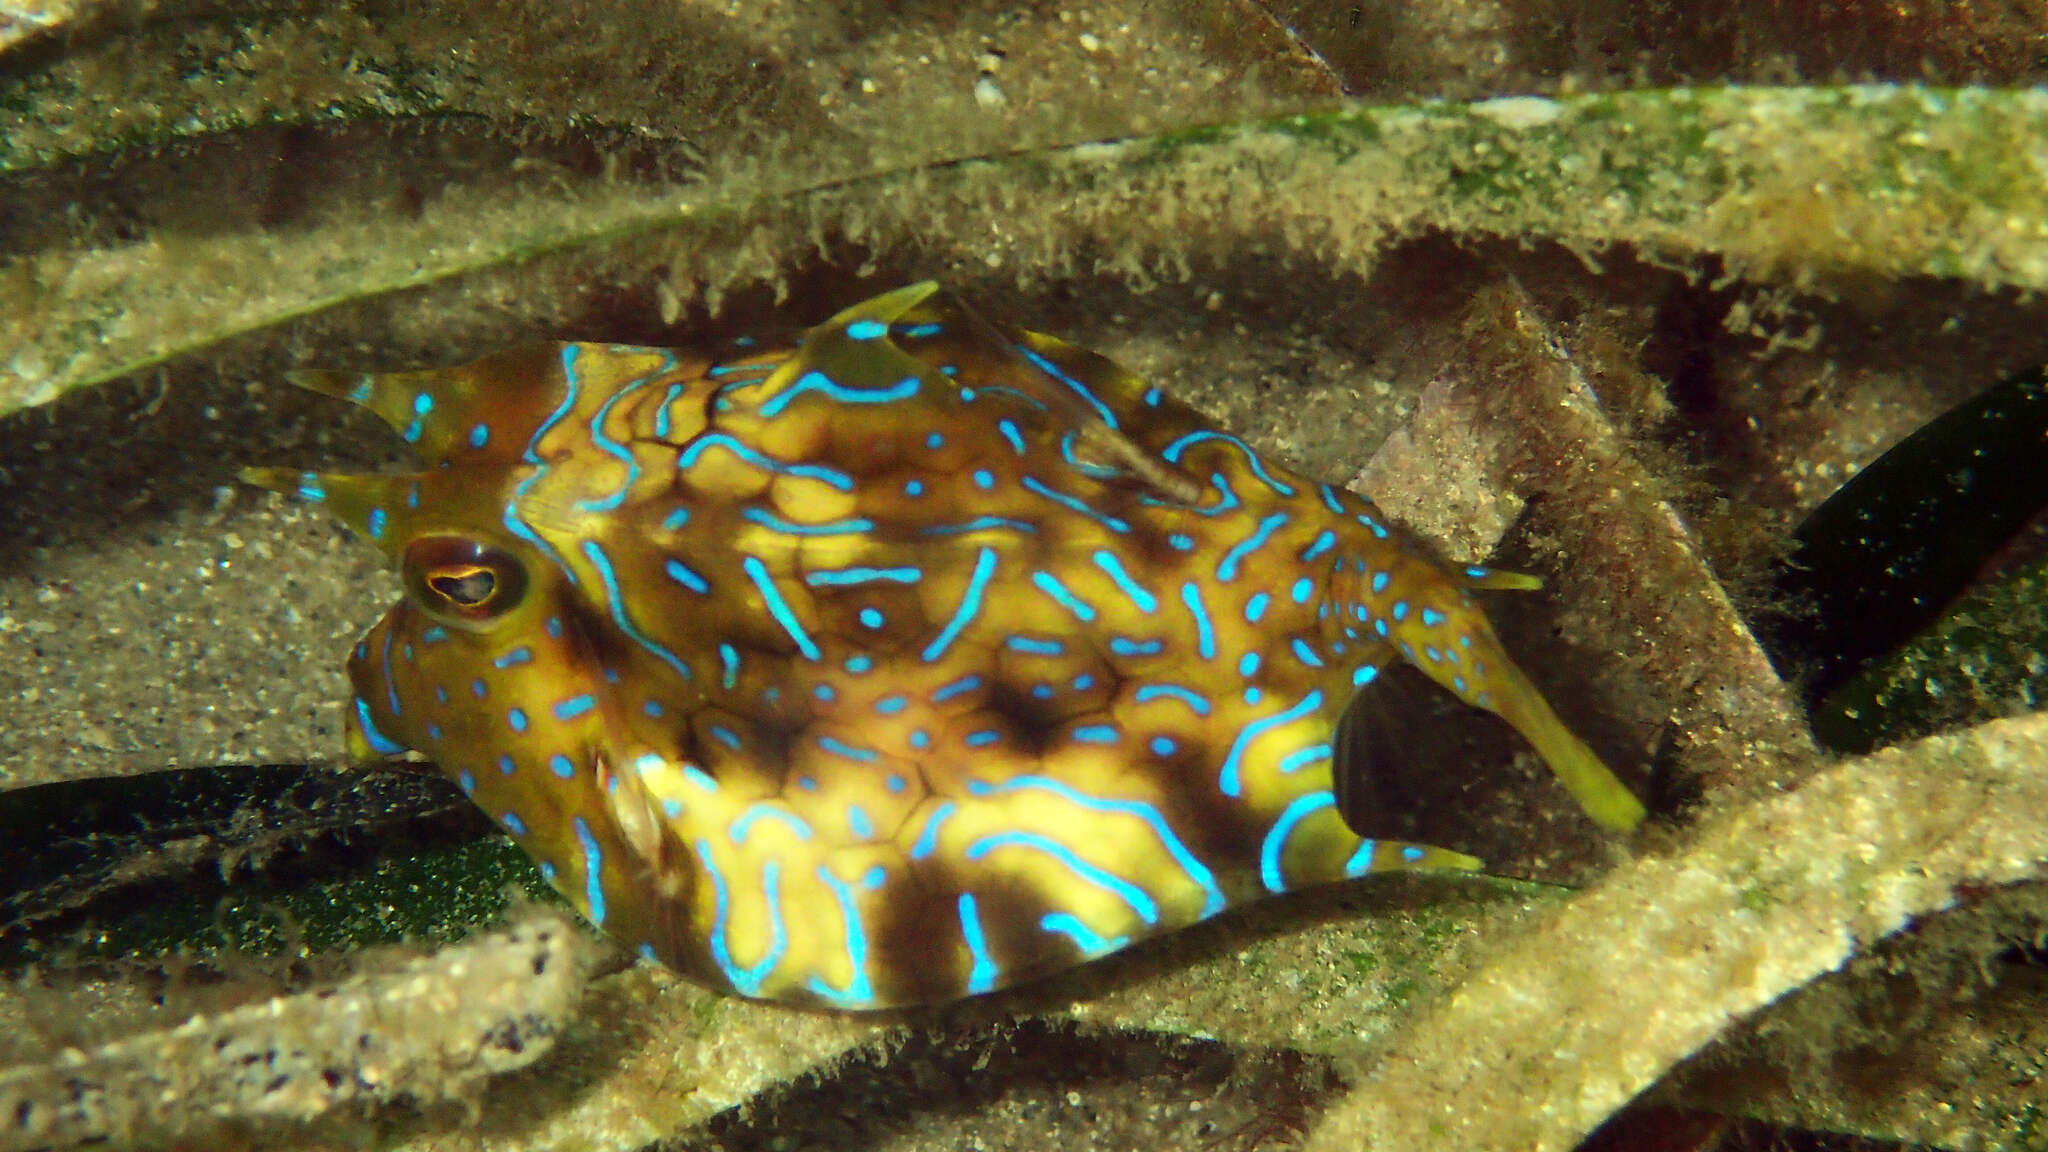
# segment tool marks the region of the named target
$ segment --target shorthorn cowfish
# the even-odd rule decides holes
[[[844,1009],[874,1009],[972,996],[1068,967],[1260,897],[1390,869],[1474,869],[1478,861],[1445,848],[1360,838],[1339,809],[1351,767],[1339,726],[1388,662],[1403,659],[1467,703],[1497,713],[1527,738],[1596,823],[1625,831],[1643,807],[1545,703],[1502,650],[1470,590],[1534,587],[1529,578],[1477,568],[1442,569],[1410,548],[1366,498],[1292,473],[1106,358],[1033,331],[997,326],[926,282],[869,299],[779,346],[743,339],[706,351],[585,343],[529,345],[456,368],[384,375],[297,374],[294,382],[368,407],[400,431],[428,466],[411,475],[332,475],[256,469],[249,480],[320,502],[399,565],[407,594],[354,648],[348,742],[359,760],[423,753],[513,838],[585,917],[650,960],[744,996]]]

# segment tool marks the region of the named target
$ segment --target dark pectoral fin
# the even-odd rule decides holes
[[[1339,814],[1355,834],[1370,839],[1398,838],[1410,830],[1400,820],[1406,810],[1404,777],[1417,769],[1417,759],[1424,748],[1433,687],[1427,679],[1407,665],[1397,664],[1383,669],[1379,676],[1353,693],[1339,719],[1332,743],[1333,789]]]

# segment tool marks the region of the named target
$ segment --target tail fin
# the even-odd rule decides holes
[[[1406,599],[1392,606],[1390,640],[1413,665],[1466,702],[1500,715],[1529,741],[1589,817],[1606,829],[1625,832],[1634,829],[1647,814],[1643,805],[1584,742],[1569,730],[1521,670],[1510,659],[1472,597],[1463,588],[1441,586],[1427,591],[1410,590]],[[1533,577],[1473,568],[1461,571],[1465,587],[1525,589],[1540,585]]]

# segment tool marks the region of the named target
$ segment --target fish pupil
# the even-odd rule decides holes
[[[488,602],[496,590],[497,582],[495,574],[487,569],[472,569],[461,573],[432,575],[428,579],[429,587],[456,605],[463,607],[476,607]]]

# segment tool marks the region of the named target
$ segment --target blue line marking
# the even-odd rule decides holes
[[[1432,608],[1424,608],[1419,616],[1422,624],[1428,627],[1434,627],[1441,624],[1445,618],[1444,613]]]
[[[1264,590],[1253,594],[1247,601],[1244,610],[1245,619],[1250,623],[1257,623],[1263,616],[1272,598]]]
[[[683,392],[684,386],[680,383],[672,383],[656,411],[654,422],[654,431],[657,439],[666,441],[671,431],[671,407]]]
[[[1278,771],[1283,774],[1289,774],[1309,764],[1329,759],[1332,755],[1332,746],[1326,742],[1299,749],[1278,761]]]
[[[1346,863],[1345,874],[1348,878],[1355,878],[1370,871],[1377,845],[1376,841],[1368,839],[1363,841]]]
[[[533,657],[529,647],[522,645],[497,657],[493,662],[494,668],[505,669],[518,665],[529,663]]]
[[[1287,840],[1300,822],[1317,812],[1335,806],[1335,796],[1327,789],[1301,795],[1289,804],[1263,839],[1260,857],[1260,869],[1262,882],[1270,893],[1280,893],[1287,889],[1281,871],[1281,858]]]
[[[605,591],[607,603],[613,623],[633,640],[668,665],[685,680],[691,679],[693,674],[689,666],[674,653],[645,635],[627,616],[624,602],[611,561],[601,546],[595,541],[585,540],[582,545],[582,552],[598,571]]]
[[[1005,639],[1006,647],[1022,653],[1040,655],[1058,655],[1064,653],[1064,644],[1056,640],[1050,640],[1018,635],[1013,635]]]
[[[1354,688],[1362,687],[1372,682],[1378,674],[1378,668],[1374,665],[1368,664],[1361,666],[1353,671],[1352,680]]]
[[[743,968],[735,963],[730,953],[727,932],[731,901],[726,880],[712,859],[708,844],[700,839],[695,844],[697,854],[713,884],[715,901],[714,918],[710,942],[713,958],[735,990],[744,995],[758,995],[766,976],[781,962],[787,941],[779,895],[779,860],[770,860],[764,866],[762,891],[771,914],[771,940],[764,957],[751,968]]]
[[[373,507],[368,514],[368,528],[370,536],[374,539],[381,539],[385,529],[387,516],[385,510],[381,507]]]
[[[1370,584],[1371,591],[1376,594],[1384,593],[1390,585],[1391,579],[1390,573],[1386,571],[1380,571],[1373,574]]]
[[[1082,622],[1093,622],[1098,611],[1091,605],[1080,599],[1064,586],[1053,573],[1045,571],[1036,571],[1030,576],[1034,585]]]
[[[561,356],[565,385],[565,394],[560,404],[531,434],[522,458],[535,469],[516,485],[513,495],[505,504],[501,519],[507,530],[538,549],[562,570],[572,586],[580,586],[580,579],[554,546],[536,533],[517,511],[530,488],[547,474],[550,465],[537,455],[537,445],[576,405],[580,384],[575,366],[579,351],[578,346],[570,344],[563,347]]]
[[[1321,531],[1312,543],[1299,554],[1299,559],[1304,562],[1312,561],[1332,548],[1336,541],[1335,533],[1329,530]]]
[[[1062,435],[1059,444],[1062,457],[1071,467],[1094,479],[1106,479],[1122,476],[1122,471],[1117,468],[1095,464],[1078,459],[1074,450],[1074,445],[1077,439],[1077,433],[1070,430]]]
[[[1079,743],[1112,744],[1120,739],[1120,732],[1115,726],[1098,724],[1079,727],[1072,730],[1071,738]]]
[[[958,900],[958,910],[964,939],[972,959],[965,990],[967,995],[976,995],[990,990],[994,985],[1000,969],[990,954],[978,914],[976,898],[972,893],[962,893]]]
[[[857,567],[815,570],[805,573],[805,582],[812,586],[847,586],[878,582],[890,582],[902,584],[913,584],[922,579],[922,570],[908,566],[889,568]]]
[[[938,660],[980,611],[984,594],[996,570],[997,554],[993,548],[982,547],[960,603],[945,628],[921,653],[922,660],[928,663]]]
[[[1256,674],[1261,662],[1261,657],[1259,653],[1254,651],[1246,651],[1240,657],[1237,667],[1240,675],[1248,679]]]
[[[797,619],[774,582],[764,562],[758,556],[748,555],[742,558],[742,567],[761,595],[770,614],[791,638],[806,659],[814,661],[820,659],[822,653]]]
[[[1222,494],[1215,506],[1195,506],[1190,509],[1197,514],[1212,518],[1239,507],[1241,502],[1228,480],[1221,472],[1211,474],[1210,480]],[[1140,501],[1151,506],[1181,508],[1189,507],[1179,502],[1163,500],[1150,496],[1140,496]]]
[[[993,729],[982,729],[968,734],[963,741],[968,747],[987,747],[1000,742],[1002,733]]]
[[[710,793],[718,792],[718,782],[696,765],[685,763],[682,767],[684,778],[701,790]]]
[[[875,831],[871,820],[860,805],[849,805],[847,816],[849,828],[854,835],[864,840],[872,839]]]
[[[1163,641],[1156,639],[1138,641],[1120,635],[1111,637],[1109,646],[1113,654],[1124,656],[1156,655],[1164,649]]]
[[[1332,486],[1328,484],[1318,484],[1318,493],[1326,507],[1334,514],[1340,516],[1345,515],[1345,510]]]
[[[709,585],[704,577],[677,559],[670,558],[665,561],[664,570],[667,576],[690,591],[701,595],[710,593]]]
[[[791,521],[765,509],[757,507],[748,507],[743,509],[741,514],[744,519],[781,533],[803,536],[828,536],[866,533],[874,528],[872,520],[859,517],[813,525]]]
[[[819,747],[827,752],[860,762],[873,762],[879,759],[879,753],[872,749],[847,743],[830,736],[820,736],[817,740]]]
[[[992,529],[1005,529],[1034,534],[1037,530],[1036,525],[1026,521],[990,515],[984,515],[969,521],[951,525],[934,525],[920,529],[920,534],[932,536],[957,535]]]
[[[1244,440],[1232,435],[1212,430],[1199,430],[1180,437],[1161,451],[1161,457],[1170,463],[1178,463],[1185,450],[1197,443],[1213,440],[1231,444],[1244,453],[1248,467],[1256,477],[1281,496],[1292,497],[1297,492],[1293,487],[1282,482],[1268,472],[1261,458]]]
[[[516,813],[508,811],[501,815],[501,823],[510,833],[516,836],[523,836],[528,833],[528,829]]]
[[[1067,386],[1088,403],[1099,418],[1113,430],[1119,427],[1118,420],[1088,386],[1068,375],[1050,360],[1022,343],[1013,345],[1026,359],[1041,370]]]
[[[403,713],[397,691],[392,665],[391,656],[393,633],[391,629],[386,629],[381,645],[380,657],[389,710],[394,717],[402,717]]]
[[[980,394],[1003,394],[1014,398],[1041,412],[1049,411],[1046,405],[1037,398],[1018,389],[1003,385],[985,385],[980,388]]]
[[[950,801],[939,803],[930,813],[924,827],[909,853],[911,860],[921,860],[930,857],[936,849],[941,823],[957,810],[957,805]]]
[[[986,836],[969,846],[965,855],[968,860],[977,860],[1000,848],[1015,846],[1041,852],[1057,861],[1079,878],[1119,897],[1148,925],[1158,924],[1159,909],[1155,900],[1142,889],[1126,880],[1079,858],[1071,849],[1055,840],[1035,833],[1011,831]]]
[[[1300,577],[1294,583],[1290,592],[1291,599],[1297,604],[1307,604],[1314,592],[1314,581],[1307,577]]]
[[[1091,554],[1091,559],[1133,603],[1142,612],[1149,615],[1157,611],[1158,605],[1156,596],[1133,578],[1123,566],[1120,558],[1112,550],[1098,549]]]
[[[818,392],[837,402],[851,404],[884,404],[908,399],[916,395],[921,385],[917,377],[911,375],[893,385],[878,389],[850,388],[839,384],[815,370],[807,372],[792,384],[786,386],[759,407],[759,415],[765,419],[774,419],[799,397],[810,392]]]
[[[1130,525],[1122,519],[1102,513],[1077,498],[1053,489],[1032,476],[1023,476],[1020,481],[1021,486],[1028,490],[1101,524],[1112,531],[1121,534],[1129,533]]]
[[[1213,627],[1199,587],[1194,581],[1182,584],[1181,599],[1195,620],[1198,632],[1198,652],[1203,659],[1213,659],[1216,655],[1216,645]]]
[[[931,699],[934,703],[940,703],[966,692],[981,687],[982,681],[978,675],[969,674],[932,690]]]
[[[738,750],[741,746],[741,739],[734,731],[723,725],[714,723],[707,727],[713,738],[733,750]]]
[[[390,756],[397,755],[407,751],[405,747],[384,736],[375,725],[371,717],[366,701],[360,697],[356,697],[354,703],[358,726],[372,750],[381,755]]]
[[[935,335],[943,329],[940,324],[927,322],[898,328],[898,334],[908,338],[923,338]]]
[[[675,365],[673,354],[664,353],[665,364],[653,372],[634,380],[607,398],[589,422],[588,429],[592,442],[601,450],[623,462],[628,470],[626,479],[614,493],[597,500],[577,501],[576,508],[593,511],[608,511],[618,508],[642,473],[640,464],[628,449],[604,432],[603,425],[618,402],[651,382],[656,376],[673,369]]]
[[[855,340],[866,341],[878,338],[886,334],[888,330],[887,325],[873,320],[863,319],[850,324],[845,328],[846,335]]]
[[[998,429],[1001,435],[1008,441],[1017,456],[1025,456],[1027,451],[1024,441],[1016,424],[1013,420],[1005,418],[998,422]]]
[[[1324,661],[1317,655],[1309,644],[1299,637],[1292,637],[1290,641],[1290,646],[1296,657],[1302,663],[1310,667],[1320,668],[1324,666]]]
[[[903,712],[908,705],[908,698],[900,693],[894,693],[876,701],[873,707],[878,714],[891,715]]]
[[[529,729],[529,720],[525,711],[518,707],[513,707],[508,710],[507,717],[509,726],[516,732],[523,733]]]
[[[867,957],[867,941],[856,902],[856,893],[852,886],[841,880],[822,865],[817,868],[818,876],[832,892],[839,906],[845,927],[845,951],[854,974],[844,989],[834,989],[815,974],[807,980],[806,986],[821,997],[843,1006],[867,1005],[874,997],[866,967]],[[872,889],[880,883],[876,868],[869,871],[860,882],[862,891]]]
[[[1265,545],[1277,529],[1288,522],[1289,518],[1285,513],[1273,513],[1262,519],[1254,533],[1232,547],[1220,561],[1216,570],[1218,579],[1225,582],[1234,581],[1242,563],[1249,555]]]
[[[1127,936],[1105,938],[1095,932],[1076,917],[1068,913],[1049,913],[1041,919],[1040,926],[1043,930],[1064,935],[1071,939],[1086,957],[1092,959],[1123,947],[1130,941]]]
[[[728,642],[722,641],[717,646],[722,666],[722,688],[729,691],[735,687],[741,663],[741,658],[735,646]]]
[[[809,841],[813,836],[813,830],[807,822],[786,807],[771,801],[753,803],[733,820],[729,828],[729,834],[735,845],[743,845],[755,824],[763,820],[770,820],[784,825],[802,841]]]
[[[558,777],[564,779],[573,779],[576,771],[575,766],[568,756],[558,753],[551,756],[549,762],[549,769]]]
[[[586,693],[559,700],[552,707],[553,714],[558,720],[567,721],[583,715],[595,709],[596,703],[593,695]]]
[[[1212,706],[1208,698],[1183,685],[1168,683],[1154,683],[1141,686],[1134,693],[1134,701],[1141,704],[1155,699],[1166,698],[1179,700],[1185,704],[1198,716],[1206,716],[1210,714]]]
[[[1163,757],[1170,755],[1176,750],[1177,744],[1172,738],[1164,735],[1156,735],[1149,741],[1149,748],[1155,755]]]
[[[1219,778],[1219,789],[1225,796],[1236,797],[1242,794],[1240,774],[1245,751],[1253,740],[1269,731],[1301,719],[1313,713],[1322,706],[1323,698],[1321,690],[1313,690],[1289,709],[1246,724],[1237,735],[1224,761]]]
[[[602,928],[606,920],[607,910],[602,884],[603,852],[583,817],[578,816],[573,819],[573,828],[584,853],[585,883],[585,898],[592,924]]]
[[[743,462],[773,473],[815,479],[843,492],[852,492],[856,483],[849,475],[837,469],[815,464],[793,464],[765,454],[726,433],[707,433],[694,438],[689,445],[677,458],[676,469],[682,471],[693,467],[703,453],[715,447],[729,451]]]

